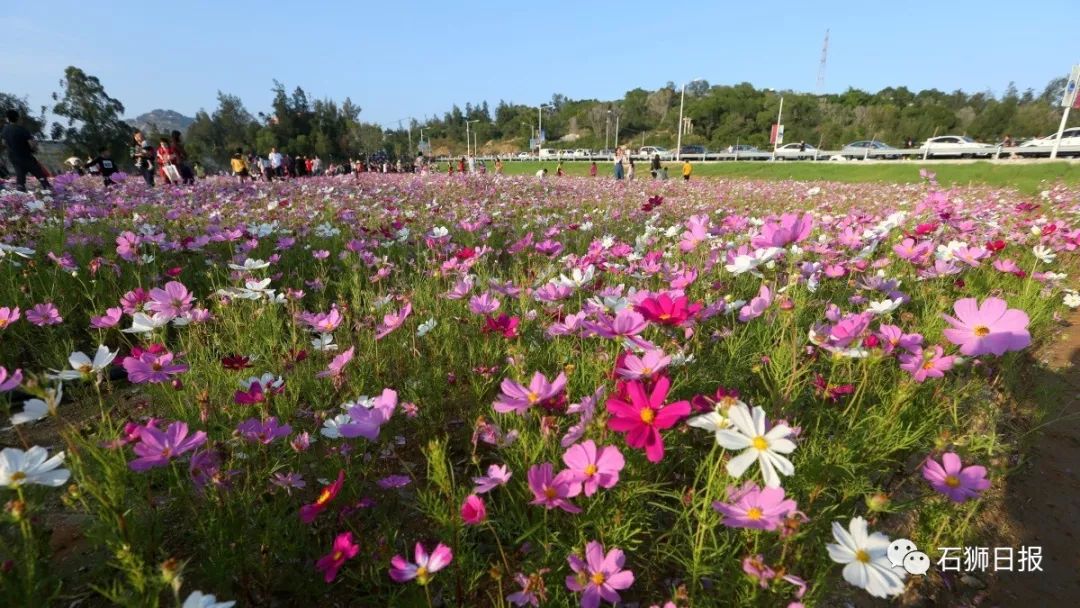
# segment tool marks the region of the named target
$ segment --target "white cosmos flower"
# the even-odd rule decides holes
[[[204,594],[200,591],[193,591],[183,603],[182,608],[231,608],[235,605],[235,601],[218,602],[216,596],[212,594]]]
[[[150,333],[159,328],[167,325],[172,318],[166,315],[159,313],[149,316],[141,312],[137,312],[133,315],[132,324],[130,328],[122,330],[122,333]]]
[[[748,272],[753,272],[759,264],[759,260],[752,256],[748,255],[736,255],[732,263],[725,264],[725,269],[729,272],[736,275],[742,274]]]
[[[728,409],[728,416],[734,428],[716,431],[716,442],[727,450],[743,450],[740,454],[731,459],[727,465],[727,472],[738,479],[754,461],[758,462],[766,486],[775,488],[781,485],[779,474],[789,476],[794,473],[794,466],[783,454],[789,454],[796,449],[796,444],[787,438],[791,433],[791,429],[783,424],[778,424],[766,432],[766,417],[763,409],[759,406],[755,406],[752,412],[745,403],[739,403]]]
[[[869,311],[877,315],[882,315],[887,314],[897,309],[904,301],[900,298],[894,299],[887,299],[880,301],[871,301],[869,304]]]
[[[230,269],[238,271],[250,271],[264,269],[269,267],[270,263],[264,260],[247,258],[242,265],[233,264],[231,263],[228,265]]]
[[[311,340],[312,348],[321,352],[326,352],[333,351],[338,349],[338,345],[334,343],[334,338],[332,334],[322,333],[318,337]]]
[[[591,264],[583,270],[579,268],[572,269],[570,278],[565,274],[560,275],[558,282],[565,287],[578,288],[582,287],[593,280],[595,273],[595,267]]]
[[[79,351],[72,353],[69,357],[69,363],[72,369],[60,371],[52,370],[52,374],[46,374],[47,377],[55,379],[68,380],[86,379],[99,374],[110,365],[117,355],[118,351],[112,353],[105,345],[99,345],[92,361],[89,356]]]
[[[423,337],[433,329],[436,327],[437,323],[434,318],[430,318],[424,322],[419,325],[416,332],[418,337]]]
[[[441,226],[436,226],[438,227],[433,228],[430,234],[431,237],[436,239],[444,237],[449,234],[449,230],[445,227]]]
[[[686,421],[689,426],[712,432],[717,434],[717,440],[719,443],[719,432],[723,430],[730,429],[732,425],[731,421],[716,409],[712,411],[693,417]],[[741,401],[736,403],[742,403]]]
[[[877,532],[868,534],[866,521],[861,517],[855,517],[851,520],[848,531],[838,522],[833,522],[832,529],[833,535],[837,543],[830,543],[826,545],[830,557],[834,562],[845,564],[842,575],[846,581],[855,586],[864,589],[874,597],[885,598],[902,593],[904,589],[905,570],[893,566],[886,555],[891,540],[882,533]]]
[[[49,388],[45,390],[45,400],[39,399],[29,399],[23,403],[23,411],[12,415],[10,420],[13,426],[37,421],[56,411],[62,399],[63,391],[62,383],[53,388]]]
[[[14,254],[27,259],[31,258],[35,254],[35,250],[29,248],[9,245],[0,242],[0,258],[4,257],[9,253]]]
[[[1080,293],[1073,292],[1065,295],[1063,301],[1065,305],[1069,307],[1074,309],[1080,306]]]
[[[342,437],[338,428],[342,425],[351,423],[352,421],[351,417],[347,414],[340,414],[332,418],[324,421],[323,426],[320,430],[320,434],[330,439],[338,439]]]
[[[34,446],[25,451],[15,448],[6,448],[0,451],[0,486],[15,488],[25,484],[34,484],[55,487],[63,485],[70,478],[70,470],[59,468],[64,459],[64,452],[59,452],[50,459],[45,448],[38,446]]]
[[[1045,246],[1041,245],[1036,245],[1033,249],[1033,254],[1042,262],[1048,264],[1054,261],[1056,255],[1052,250]]]

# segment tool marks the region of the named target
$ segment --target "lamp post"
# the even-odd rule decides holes
[[[675,160],[679,162],[681,155],[681,142],[683,130],[683,113],[685,97],[685,91],[688,84],[704,80],[700,78],[696,78],[684,84],[683,83],[681,92],[680,105],[679,119],[677,141],[677,147]]]
[[[466,138],[467,148],[466,155],[471,157],[471,148],[470,125],[472,123],[479,122],[479,119],[472,120],[465,120],[466,128]]]
[[[608,109],[606,114],[605,131],[605,144],[604,149],[607,150],[609,149],[609,135],[612,110]]]
[[[540,104],[538,107],[538,118],[537,141],[537,154],[538,160],[540,155],[540,150],[542,146],[543,141],[542,120],[542,114],[543,108],[548,107],[552,107],[548,104]]]

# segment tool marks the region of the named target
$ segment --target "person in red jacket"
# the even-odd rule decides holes
[[[167,183],[172,183],[165,170],[167,165],[172,164],[173,152],[167,138],[161,137],[159,145],[156,151],[156,162],[160,178]]]

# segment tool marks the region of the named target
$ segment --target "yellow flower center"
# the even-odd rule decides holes
[[[585,467],[584,472],[587,476],[591,476],[595,475],[598,469],[595,464],[589,464]]]
[[[331,491],[327,488],[322,491],[316,501],[317,505],[321,506],[325,504],[332,498]]]
[[[642,367],[642,375],[651,375],[652,371],[652,369],[648,367],[644,367],[643,369]]]
[[[92,370],[92,366],[88,364],[83,364],[85,365],[80,366],[78,370],[81,373],[85,374],[89,374]]]
[[[0,318],[0,328],[3,328],[7,326],[8,322],[8,320],[4,318]]]
[[[11,480],[13,484],[22,480],[28,476],[22,471],[15,471],[11,476]]]
[[[671,318],[671,314],[664,312],[666,313],[662,313],[657,317],[661,320],[667,320]]]
[[[342,551],[339,550],[334,552],[333,556],[333,560],[336,561],[341,561],[344,555]]]
[[[752,446],[759,451],[763,451],[768,449],[769,445],[768,441],[764,437],[759,435],[753,438],[752,442]]]
[[[527,393],[527,399],[530,404],[532,404],[536,403],[539,399],[539,397],[537,393],[531,391]]]
[[[422,566],[417,569],[417,580],[420,585],[426,585],[429,579],[429,574],[428,569],[424,566]]]
[[[758,507],[753,507],[748,510],[746,515],[748,519],[756,521],[761,519],[763,515],[762,510]]]
[[[556,490],[552,487],[548,487],[544,489],[544,493],[545,497],[549,500],[556,498],[557,494]]]
[[[870,563],[871,559],[867,551],[862,549],[858,549],[855,554],[855,559],[862,563]]]
[[[641,410],[640,417],[643,422],[647,424],[652,424],[655,417],[655,412],[650,408],[646,407]]]
[[[946,485],[951,488],[955,488],[960,485],[960,481],[958,477],[954,475],[947,475],[944,481]]]
[[[605,575],[601,572],[597,572],[592,575],[590,580],[593,584],[597,586],[603,585],[605,581]]]
[[[978,337],[985,337],[990,333],[990,329],[988,327],[979,325],[974,328],[974,334]]]
[[[923,364],[922,368],[925,370],[930,370],[934,368],[934,363],[931,359],[931,361],[927,361]]]

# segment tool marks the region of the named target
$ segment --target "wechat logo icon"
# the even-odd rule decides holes
[[[931,564],[929,556],[925,553],[918,550],[914,543],[907,539],[897,539],[890,544],[887,550],[887,556],[892,566],[902,568],[910,575],[924,575],[929,569]]]

